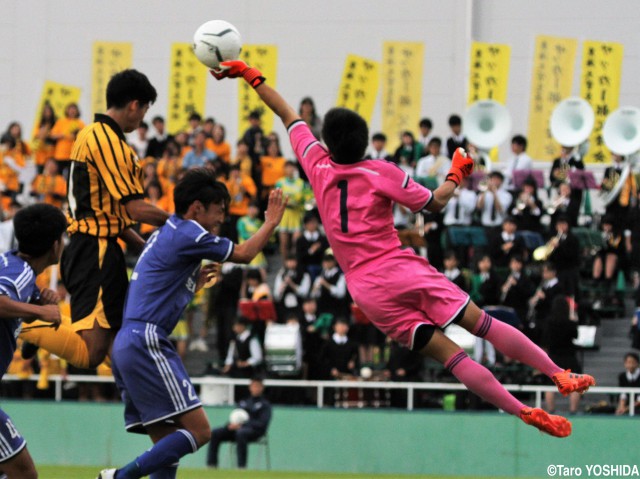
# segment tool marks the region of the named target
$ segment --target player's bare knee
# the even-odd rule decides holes
[[[190,431],[194,438],[199,448],[203,447],[205,445],[210,441],[211,437],[211,432],[208,424],[199,425]]]

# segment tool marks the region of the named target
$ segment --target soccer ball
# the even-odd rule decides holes
[[[230,413],[229,420],[230,423],[236,425],[241,425],[249,420],[249,415],[247,411],[240,408],[236,408]]]
[[[241,51],[242,44],[240,35],[237,29],[231,24],[223,20],[212,20],[201,25],[194,34],[193,45],[193,51],[199,61],[209,68],[218,70],[220,62],[225,61],[238,59]]]

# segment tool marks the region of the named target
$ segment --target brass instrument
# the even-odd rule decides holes
[[[565,196],[560,196],[554,200],[551,204],[551,205],[547,207],[546,211],[548,215],[554,215],[557,210],[563,203],[566,198]]]
[[[485,192],[488,190],[489,184],[488,186],[488,181],[485,176],[485,178],[481,180],[478,184],[477,188],[479,192]]]
[[[520,194],[522,195],[519,195],[515,205],[516,209],[520,212],[522,212],[526,209],[528,201],[529,201],[530,197],[530,195],[526,195]]]
[[[563,234],[564,233],[558,233],[556,236],[549,240],[546,244],[535,249],[533,253],[533,259],[536,261],[546,261],[551,255],[557,246],[556,242],[559,242]]]

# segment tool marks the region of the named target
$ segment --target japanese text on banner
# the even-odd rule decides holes
[[[207,68],[199,62],[193,53],[191,43],[174,43],[172,46],[169,85],[169,96],[167,129],[170,134],[175,134],[189,129],[189,116],[194,112],[204,116],[206,89],[208,74]]]
[[[132,66],[132,44],[127,42],[111,42],[95,41],[93,45],[92,98],[92,110],[93,114],[106,112],[106,87],[112,75]]]
[[[264,104],[251,86],[246,81],[238,81],[238,104],[239,108],[238,117],[238,131],[240,135],[249,127],[248,116],[252,111],[257,111],[261,112],[261,126],[264,132],[271,132],[273,129],[274,115],[272,111],[265,108]],[[271,87],[276,88],[277,57],[278,51],[276,45],[243,45],[240,59],[249,65],[258,69],[264,76]]]
[[[509,77],[510,57],[510,46],[503,44],[494,44],[477,42],[473,42],[471,51],[469,85],[468,104],[481,100],[492,99],[502,104],[506,104]]]
[[[591,104],[595,115],[595,123],[589,139],[589,149],[584,159],[585,163],[597,163],[608,162],[610,154],[604,143],[602,136],[602,128],[607,117],[618,107],[619,99],[622,61],[623,57],[623,45],[618,43],[591,41],[585,41],[583,47],[583,52],[580,95]]]
[[[379,62],[351,54],[349,54],[346,60],[336,103],[337,107],[342,107],[350,109],[358,113],[369,123],[372,117],[377,95],[379,84]]]
[[[424,50],[424,44],[420,42],[405,42],[385,41],[383,47],[382,78],[382,130],[389,135],[386,148],[393,152],[399,143],[401,132],[408,130],[415,133],[420,117],[422,98],[422,89]]]
[[[551,115],[554,108],[560,101],[571,95],[574,68],[577,45],[577,40],[545,36],[537,36],[535,50],[529,112],[529,125],[528,132],[529,154],[535,160],[551,160],[559,154],[560,145],[556,142],[551,135],[549,124]]]
[[[44,85],[37,109],[35,118],[33,131],[35,136],[39,128],[43,108],[46,102],[52,107],[57,118],[64,117],[65,107],[71,103],[79,103],[82,90],[78,87],[62,84],[47,80]]]

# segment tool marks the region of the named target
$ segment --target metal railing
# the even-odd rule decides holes
[[[318,409],[324,407],[324,392],[328,389],[334,390],[339,388],[352,389],[407,390],[407,410],[414,410],[414,392],[422,390],[441,391],[466,391],[467,389],[463,384],[455,383],[432,383],[371,381],[361,380],[338,380],[334,381],[285,379],[265,379],[264,384],[270,388],[287,387],[316,389],[317,405]],[[219,388],[217,396],[227,398],[217,404],[235,404],[235,386],[247,386],[250,380],[211,376],[191,378],[192,383],[201,387],[201,397],[205,387]],[[48,380],[54,384],[54,401],[63,401],[63,386],[68,383],[115,383],[112,376],[72,375],[51,375]],[[613,394],[618,395],[624,393],[628,395],[629,415],[634,417],[636,396],[640,396],[640,388],[606,387],[591,387],[588,392],[595,394]],[[542,407],[542,396],[544,392],[557,392],[557,388],[553,386],[515,385],[504,385],[506,389],[513,393],[535,393],[535,407]],[[2,381],[23,381],[26,379],[13,375],[5,375]],[[40,375],[31,375],[27,380],[38,381]]]

